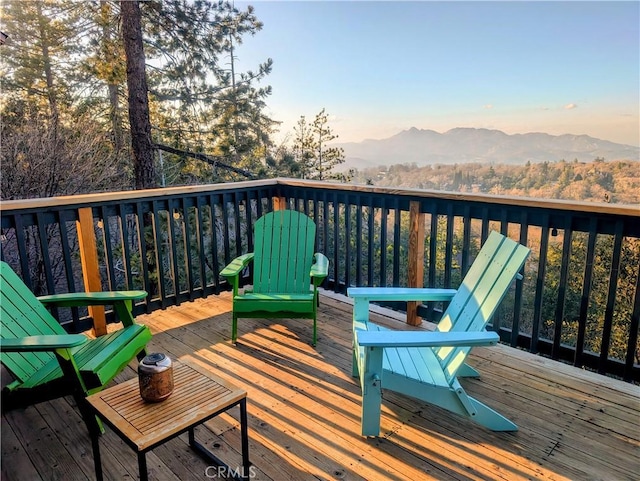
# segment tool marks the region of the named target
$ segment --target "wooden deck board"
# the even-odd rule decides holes
[[[351,305],[343,296],[323,296],[319,312],[318,347],[309,346],[312,333],[310,320],[288,320],[240,319],[238,346],[230,345],[230,295],[226,293],[139,317],[154,333],[150,348],[200,365],[247,391],[251,461],[255,467],[255,479],[281,481],[332,479],[363,480],[435,479],[440,480],[633,480],[640,471],[640,388],[504,346],[474,349],[469,362],[481,372],[481,379],[463,379],[462,384],[469,393],[513,419],[521,429],[516,433],[495,433],[443,410],[394,393],[384,393],[381,438],[360,437],[360,388],[351,375]],[[2,415],[2,479],[93,479],[93,462],[88,435],[71,399],[60,399]],[[150,479],[204,480],[207,463],[190,450],[185,436],[180,436],[148,454]],[[197,429],[197,436],[232,466],[241,460],[238,414],[233,409]],[[105,479],[137,478],[137,463],[134,453],[108,428],[101,442]],[[375,322],[392,327],[400,327],[398,314],[375,307]],[[117,378],[117,382],[136,376],[131,367]]]

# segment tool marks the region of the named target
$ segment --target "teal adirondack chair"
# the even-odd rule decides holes
[[[135,323],[131,311],[133,301],[147,296],[145,291],[74,293],[37,297],[32,293],[7,263],[0,262],[0,307],[1,317],[0,344],[1,362],[13,376],[14,380],[3,388],[3,411],[19,405],[24,405],[73,394],[81,408],[83,398],[100,390],[115,377],[136,356],[140,359],[146,355],[145,346],[152,337],[148,327]],[[92,339],[82,334],[68,334],[45,307],[46,305],[64,307],[95,305],[112,305],[123,325],[120,330]]]
[[[477,377],[479,373],[464,362],[473,346],[494,345],[500,340],[496,332],[487,332],[485,328],[529,255],[529,249],[497,233],[492,232],[457,290],[420,288],[349,288],[348,295],[354,299],[353,318],[353,376],[359,378],[362,390],[362,413],[361,424],[363,436],[378,436],[380,431],[381,401],[382,390],[392,390],[438,406],[468,418],[494,431],[517,431],[517,425],[479,401],[469,396],[458,381],[458,377]],[[369,321],[369,301],[451,301],[435,331],[399,331],[389,330]]]
[[[232,342],[236,344],[238,318],[304,318],[313,320],[313,346],[317,341],[317,322],[318,288],[328,274],[328,259],[322,253],[314,253],[316,227],[311,218],[300,212],[288,210],[269,212],[258,219],[254,226],[254,252],[239,256],[221,271],[221,275],[227,279],[233,288]],[[241,272],[253,261],[253,287],[240,294],[239,289]]]

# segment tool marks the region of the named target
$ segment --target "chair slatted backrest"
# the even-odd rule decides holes
[[[309,293],[310,288],[310,272],[313,260],[315,242],[316,226],[312,219],[300,212],[288,210],[269,212],[256,221],[255,226],[254,259],[254,282],[253,293],[274,294],[278,293],[295,294]]]
[[[528,248],[496,232],[491,232],[460,286],[438,325],[437,330],[443,332],[478,332],[484,330],[508,291],[511,284],[524,264],[530,252]],[[467,347],[442,347],[435,350],[449,381],[454,379],[457,371],[464,362],[471,348]]]
[[[1,325],[0,334],[3,339],[14,338],[37,335],[67,335],[66,331],[62,327],[11,268],[6,262],[0,262],[0,318]],[[2,362],[6,367],[17,379],[24,381],[55,357],[52,353],[40,352],[11,353],[5,352],[2,356]]]

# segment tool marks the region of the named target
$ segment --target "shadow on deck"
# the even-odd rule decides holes
[[[469,362],[482,373],[482,378],[461,380],[468,392],[513,420],[521,429],[516,433],[495,433],[442,410],[393,393],[384,394],[381,438],[364,438],[359,435],[360,388],[351,375],[351,304],[342,296],[322,296],[319,318],[319,342],[315,349],[310,346],[312,332],[310,320],[240,319],[238,347],[229,343],[231,317],[229,292],[137,318],[150,327],[154,335],[149,348],[205,367],[248,391],[250,454],[256,480],[364,479],[369,480],[512,480],[516,479],[633,480],[640,471],[640,389],[635,386],[568,366],[504,346],[473,349]],[[2,480],[94,479],[90,439],[69,397],[10,412],[2,417]],[[154,450],[147,457],[150,479],[205,480],[223,477],[190,451],[186,434]],[[238,413],[234,410],[206,423],[196,434],[232,467],[240,464],[240,438]],[[137,479],[138,472],[135,454],[109,429],[100,441],[105,479]],[[388,310],[376,309],[375,322],[398,328],[400,316]],[[123,373],[118,381],[135,376],[134,368]]]

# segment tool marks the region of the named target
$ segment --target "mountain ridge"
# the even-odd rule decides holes
[[[343,148],[345,153],[345,163],[341,165],[341,170],[352,169],[359,169],[400,164],[414,163],[418,166],[437,164],[475,163],[516,164],[535,163],[560,160],[589,162],[599,158],[610,160],[625,160],[640,161],[640,147],[617,143],[592,137],[584,134],[569,134],[555,135],[539,132],[509,134],[496,129],[457,127],[442,133],[431,130],[412,127],[384,139],[367,139],[360,142],[337,143],[333,146]]]

